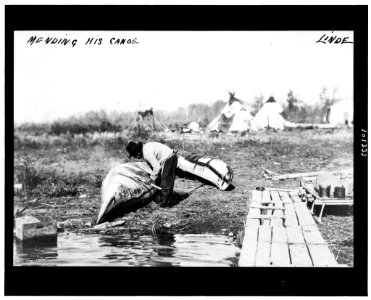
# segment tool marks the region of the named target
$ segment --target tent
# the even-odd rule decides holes
[[[260,110],[255,116],[255,120],[261,127],[269,129],[282,130],[285,126],[292,127],[292,123],[285,120],[282,114],[283,112],[283,108],[280,104],[275,101],[274,97],[271,96],[264,104]]]
[[[229,132],[237,132],[254,131],[258,131],[260,128],[259,124],[256,122],[254,118],[246,109],[243,108],[235,114],[233,121],[229,129]]]
[[[129,130],[134,130],[155,131],[170,131],[168,127],[161,121],[156,118],[155,116],[152,108],[148,109],[150,110],[140,111],[139,111],[137,116],[135,120],[131,123],[128,129]]]
[[[234,97],[234,93],[230,93],[230,98],[224,107],[220,112],[217,117],[212,120],[207,127],[206,130],[210,132],[214,131],[229,132],[234,132],[255,131],[259,129],[259,125],[255,122],[252,116],[243,105],[243,101],[240,100]]]
[[[337,102],[328,108],[327,111],[325,118],[326,123],[334,125],[346,125],[350,127],[353,126],[353,101],[345,99],[338,102]]]
[[[200,125],[196,122],[191,122],[188,126],[189,129],[193,132],[200,132]]]
[[[201,133],[200,125],[196,122],[192,122],[188,124],[183,124],[185,125],[181,127],[181,133]]]

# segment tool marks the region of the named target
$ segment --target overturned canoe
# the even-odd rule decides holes
[[[102,183],[101,194],[102,202],[100,211],[97,220],[97,224],[113,220],[124,215],[125,214],[149,203],[156,190],[150,185],[150,176],[151,170],[146,162],[132,162],[119,165],[113,168],[106,176]]]
[[[232,181],[233,177],[233,172],[231,168],[224,162],[218,159],[204,157],[200,155],[188,153],[178,157],[178,169],[204,179],[215,185],[222,190],[226,190],[230,185]]]
[[[151,169],[146,162],[129,162],[117,166],[110,170],[102,183],[101,194],[102,202],[96,224],[111,221],[149,203],[157,190],[151,186],[150,177]],[[231,184],[233,177],[232,169],[225,163],[219,159],[207,158],[194,154],[186,154],[178,157],[178,169],[184,172],[192,174],[209,182],[215,185],[220,189],[225,190]]]

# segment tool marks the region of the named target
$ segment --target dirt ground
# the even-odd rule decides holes
[[[175,190],[181,195],[194,188],[198,187],[180,202],[171,208],[161,208],[153,202],[121,218],[122,224],[116,227],[98,229],[93,229],[100,207],[100,188],[102,181],[110,169],[118,164],[127,162],[125,146],[130,136],[126,135],[112,139],[89,139],[81,136],[72,137],[23,136],[17,132],[14,147],[14,182],[22,185],[22,190],[15,190],[14,202],[16,215],[48,216],[58,221],[58,231],[78,231],[87,233],[123,234],[133,236],[147,234],[163,234],[212,233],[233,236],[237,245],[241,245],[245,218],[248,211],[250,192],[257,187],[299,188],[299,179],[291,179],[280,181],[272,181],[264,177],[262,167],[281,174],[317,171],[335,171],[353,168],[353,131],[346,129],[337,130],[309,130],[257,133],[233,136],[225,135],[191,135],[187,137],[176,134],[159,134],[151,136],[149,140],[162,142],[179,151],[188,151],[223,160],[231,166],[234,174],[231,188],[224,192],[209,184],[200,186],[201,182],[193,178],[176,177]],[[353,211],[351,207],[336,207],[326,208],[319,229],[339,263],[353,266]]]

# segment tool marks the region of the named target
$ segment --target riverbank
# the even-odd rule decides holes
[[[297,179],[289,179],[282,181],[273,181],[265,178],[262,173],[264,168],[281,174],[317,171],[333,171],[353,168],[353,133],[349,130],[304,130],[275,133],[271,132],[249,134],[244,136],[208,135],[181,136],[176,134],[151,136],[147,140],[164,142],[174,149],[198,153],[207,156],[221,159],[232,167],[234,174],[231,188],[226,191],[222,191],[211,185],[200,186],[201,182],[193,178],[177,177],[174,188],[178,194],[185,195],[179,203],[170,208],[161,208],[153,202],[121,218],[121,225],[110,228],[93,229],[100,207],[100,185],[109,170],[116,165],[127,161],[125,146],[130,136],[123,135],[91,139],[83,136],[70,137],[34,137],[17,135],[15,140],[14,161],[15,183],[22,184],[22,189],[15,191],[14,203],[16,212],[24,209],[23,214],[37,217],[46,215],[58,221],[58,231],[128,235],[185,234],[224,234],[234,238],[236,244],[240,245],[243,235],[243,228],[248,208],[251,190],[260,187],[298,188],[299,183]],[[329,245],[339,263],[353,265],[353,238],[353,216],[352,209],[348,207],[333,207],[325,210],[322,221],[318,226],[326,241],[338,241]],[[198,187],[188,195],[187,192]]]

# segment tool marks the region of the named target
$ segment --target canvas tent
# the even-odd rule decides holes
[[[257,114],[255,116],[255,121],[263,128],[279,130],[283,130],[285,126],[289,127],[293,127],[293,123],[289,122],[285,120],[282,114],[283,112],[283,108],[280,104],[275,101],[274,97],[271,96],[264,104]]]
[[[214,131],[229,132],[235,132],[256,131],[259,129],[259,125],[255,122],[253,117],[243,105],[243,101],[240,100],[234,97],[234,93],[230,93],[230,98],[224,107],[220,112],[217,117],[214,118],[207,127],[206,130],[210,132]]]
[[[350,127],[353,126],[353,101],[344,99],[338,102],[337,102],[328,108],[327,111],[325,118],[326,123],[334,125],[346,125]]]
[[[189,129],[193,132],[200,132],[200,125],[196,122],[191,122],[188,126]]]
[[[246,109],[243,108],[235,114],[233,121],[230,128],[229,127],[229,132],[238,132],[253,131],[257,131],[261,128],[260,127],[257,123],[254,118]]]
[[[182,127],[181,128],[181,133],[201,133],[200,125],[196,122],[192,122],[188,124],[186,124]]]
[[[134,130],[155,131],[170,131],[168,127],[162,121],[158,120],[155,116],[152,108],[148,109],[150,110],[140,111],[139,111],[137,116],[135,120],[131,123],[128,129],[129,130]]]

